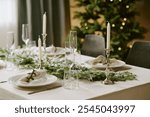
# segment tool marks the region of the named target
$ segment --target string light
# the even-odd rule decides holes
[[[113,2],[113,0],[110,0],[110,2]]]
[[[85,41],[82,37],[80,41],[82,43]]]
[[[123,49],[120,47],[117,49],[120,51]]]
[[[112,27],[115,27],[115,24],[112,24]]]
[[[127,10],[129,7],[129,5],[126,5]]]
[[[122,19],[125,21],[127,21],[127,18]]]
[[[125,26],[125,22],[122,22],[122,25]]]
[[[122,31],[123,27],[123,26],[121,26],[120,28]]]
[[[85,27],[85,29],[88,29],[88,27]]]
[[[132,45],[130,43],[129,48],[132,48]]]

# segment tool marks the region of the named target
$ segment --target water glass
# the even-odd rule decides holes
[[[66,70],[64,73],[63,86],[66,90],[67,89],[74,90],[79,88],[78,75],[78,70],[74,70],[68,69],[70,70]]]

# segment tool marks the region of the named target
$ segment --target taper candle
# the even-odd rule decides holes
[[[46,11],[43,15],[43,34],[46,34],[46,20],[47,22],[46,18],[47,16],[46,15]]]
[[[41,39],[39,35],[38,42],[39,54],[39,64],[41,68],[41,66],[42,54],[41,41]]]
[[[107,39],[106,42],[107,40],[106,48],[109,49],[110,49],[110,23],[108,21],[107,26]]]

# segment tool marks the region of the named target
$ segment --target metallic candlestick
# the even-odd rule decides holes
[[[113,84],[113,80],[112,82],[110,78],[109,79],[110,67],[110,57],[109,59],[110,55],[110,51],[112,50],[108,49],[105,49],[106,53],[106,67],[105,71],[106,75],[106,79],[103,81],[103,84],[110,85],[108,84]]]
[[[46,53],[46,38],[47,34],[42,34],[43,40],[43,45],[45,53]]]

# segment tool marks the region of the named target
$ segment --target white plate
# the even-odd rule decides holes
[[[115,60],[115,61],[111,63],[109,67],[111,68],[115,68],[124,66],[125,64],[125,62],[120,60]],[[100,68],[102,69],[106,68],[106,64],[99,63],[92,65],[91,62],[88,62],[88,65],[89,63],[92,67],[96,68]]]
[[[65,49],[60,47],[56,47],[52,49],[51,48],[47,48],[47,53],[48,51],[47,55],[52,56],[56,55],[60,55],[65,54]]]
[[[6,67],[6,63],[4,61],[0,60],[0,69]]]
[[[57,77],[53,75],[47,75],[45,79],[41,80],[41,79],[37,82],[33,83],[29,84],[31,83],[23,84],[25,83],[21,83],[19,82],[18,84],[19,79],[24,76],[26,75],[24,74],[20,74],[22,75],[17,75],[10,78],[9,77],[9,82],[13,84],[15,86],[27,88],[37,87],[41,87],[44,86],[49,85],[57,81]]]

